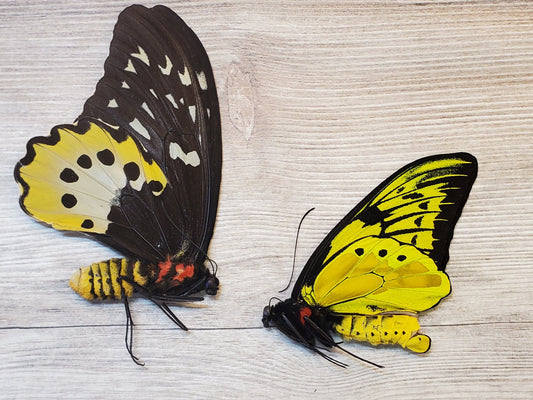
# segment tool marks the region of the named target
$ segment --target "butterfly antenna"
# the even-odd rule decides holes
[[[310,212],[311,212],[316,208],[311,208],[303,215],[299,223],[296,236],[293,255],[293,261],[291,273],[288,283],[282,290],[278,291],[278,293],[281,293],[287,290],[289,287],[293,277],[295,268],[295,262],[297,247],[299,234],[300,232],[301,226],[304,220]]]
[[[217,276],[216,275],[218,271],[218,264],[212,259],[206,255],[206,259],[210,264],[213,272],[213,276]],[[204,252],[200,249],[200,250],[202,253]]]
[[[281,302],[281,299],[277,297],[272,297],[269,301],[269,307],[272,307],[272,301],[274,300],[278,300],[276,301]]]

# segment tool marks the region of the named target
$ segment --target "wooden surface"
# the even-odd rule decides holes
[[[0,134],[4,149],[0,164],[2,205],[0,227],[0,399],[48,398],[87,399],[271,398],[526,399],[533,397],[533,317],[533,193],[533,3],[505,1],[393,2],[299,1],[171,1],[167,3],[194,29],[204,44],[212,62],[221,104],[224,152],[222,191],[210,256],[219,263],[220,294],[197,307],[173,309],[192,330],[183,333],[150,303],[139,299],[131,305],[136,326],[134,350],[146,363],[146,368],[133,365],[124,348],[124,313],[122,304],[90,304],[68,288],[68,277],[80,266],[107,258],[116,253],[86,238],[60,233],[31,220],[18,208],[18,191],[11,174],[30,137],[46,134],[53,125],[74,121],[101,75],[115,20],[127,1],[62,1],[4,1],[0,3]],[[348,210],[383,179],[408,162],[431,153],[469,151],[479,159],[479,175],[455,232],[448,269],[454,292],[434,310],[420,317],[424,332],[434,339],[431,352],[420,357],[398,348],[373,348],[353,343],[345,348],[386,367],[380,371],[337,353],[333,355],[351,366],[343,370],[291,342],[277,331],[261,328],[262,308],[289,280],[297,222],[308,208],[317,207],[304,223],[297,255],[297,274],[319,241]]]

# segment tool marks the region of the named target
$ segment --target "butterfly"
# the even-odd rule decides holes
[[[449,257],[449,247],[456,223],[459,218],[477,174],[477,160],[466,152],[425,157],[406,165],[383,182],[350,211],[321,242],[305,265],[295,284],[290,298],[264,307],[263,322],[265,327],[274,326],[289,337],[339,366],[347,366],[322,351],[337,348],[361,360],[380,367],[345,350],[333,338],[330,332],[336,332],[345,338],[374,344],[397,344],[416,353],[423,353],[429,350],[431,341],[428,336],[419,332],[418,313],[432,308],[451,292],[450,282],[445,270]]]
[[[96,263],[79,269],[70,279],[70,287],[86,299],[123,299],[126,311],[126,347],[133,360],[140,364],[132,349],[133,322],[127,298],[136,293],[152,301],[183,330],[188,329],[169,308],[167,303],[202,300],[195,293],[203,291],[212,296],[217,293],[216,265],[206,254],[213,234],[221,176],[222,151],[219,107],[213,72],[205,50],[195,33],[169,8],[157,6],[150,9],[134,4],[122,11],[115,26],[109,54],[104,65],[104,74],[75,123],[55,126],[48,137],[33,137],[27,144],[27,153],[15,166],[15,179],[21,188],[20,205],[27,214],[58,229],[85,233],[115,249],[125,256]]]

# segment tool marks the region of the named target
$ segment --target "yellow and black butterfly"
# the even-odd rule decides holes
[[[114,258],[79,269],[70,280],[70,286],[86,299],[123,299],[127,315],[126,346],[133,360],[139,363],[132,351],[132,321],[127,298],[136,292],[152,301],[182,329],[187,329],[168,307],[167,303],[201,300],[195,293],[203,291],[213,296],[217,291],[216,265],[206,255],[213,232],[218,201],[222,158],[219,105],[212,68],[204,48],[195,33],[171,10],[163,6],[148,8],[134,4],[119,15],[102,77],[75,123],[55,126],[48,137],[35,137],[28,142],[26,154],[15,167],[15,178],[21,189],[20,205],[27,214],[58,229],[86,233],[120,251],[126,258]]]
[[[430,349],[430,337],[420,333],[417,313],[432,308],[451,292],[450,282],[444,270],[449,258],[448,250],[455,225],[465,204],[477,174],[477,161],[471,154],[457,153],[423,158],[405,166],[382,183],[345,216],[326,237],[314,252],[302,270],[289,299],[265,307],[263,317],[265,327],[274,326],[293,339],[338,365],[346,366],[321,350],[338,348],[346,352],[332,337],[330,332],[335,331],[344,337],[374,344],[398,344],[414,352],[423,353]]]

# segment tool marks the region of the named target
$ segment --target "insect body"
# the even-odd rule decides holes
[[[336,331],[346,338],[377,344],[396,344],[418,353],[426,352],[430,346],[430,338],[418,332],[417,314],[435,306],[451,292],[449,279],[444,270],[449,257],[448,250],[454,228],[463,208],[477,174],[477,161],[467,152],[422,158],[404,167],[383,182],[341,220],[320,244],[304,267],[294,288],[290,299],[265,307],[263,319],[264,326],[275,326],[293,339],[339,365],[345,366],[322,352],[321,348],[339,347],[329,332]]]
[[[134,361],[138,362],[131,349],[132,322],[127,299],[135,292],[153,301],[180,327],[187,329],[168,307],[167,303],[201,300],[195,293],[216,294],[218,287],[214,264],[206,255],[213,232],[219,193],[222,156],[219,109],[214,77],[208,57],[198,37],[174,12],[163,6],[148,8],[136,5],[125,9],[119,16],[104,69],[104,75],[98,83],[95,92],[86,102],[82,113],[75,123],[55,126],[48,137],[35,137],[28,142],[26,155],[15,167],[15,178],[21,189],[20,205],[27,214],[58,229],[85,233],[109,245],[123,254],[125,258],[108,260],[82,268],[69,281],[72,288],[87,299],[124,299],[127,315],[127,348]],[[205,266],[206,259],[212,267]]]
[[[373,345],[386,344],[398,344],[405,348],[418,353],[426,352],[430,346],[430,338],[426,335],[418,333],[420,326],[415,315],[380,315],[374,316],[360,315],[344,316],[340,323],[335,325],[335,330],[346,338],[361,341],[368,342]]]

